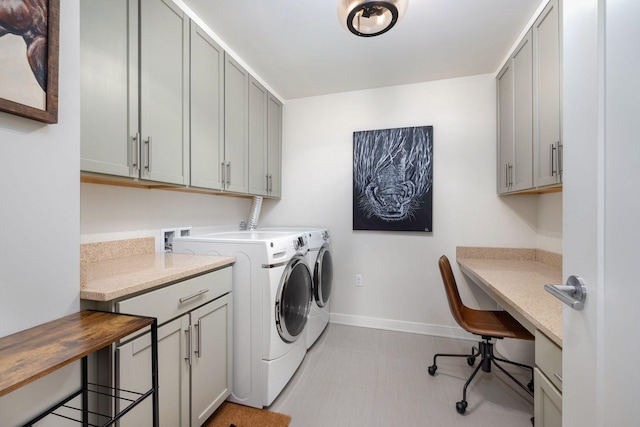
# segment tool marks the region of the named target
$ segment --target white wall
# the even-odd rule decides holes
[[[0,220],[2,241],[0,245],[0,337],[55,319],[79,310],[79,85],[79,37],[78,0],[61,1],[60,20],[59,95],[59,124],[48,125],[0,112],[0,156],[2,163],[0,170]],[[65,382],[77,377],[77,370],[63,370],[51,378],[46,378],[0,399],[1,425],[14,425],[56,398]]]
[[[539,219],[543,216],[546,229],[558,230],[562,215],[554,222],[538,211],[540,195],[500,197],[496,195],[496,91],[494,75],[480,75],[471,77],[294,100],[285,104],[283,138],[283,196],[280,202],[264,200],[261,225],[326,225],[332,230],[334,261],[334,288],[331,308],[333,321],[445,335],[458,333],[448,309],[437,265],[437,258],[444,253],[455,262],[455,247],[459,245],[480,246],[537,247],[539,240]],[[352,231],[352,135],[354,131],[421,125],[434,125],[434,168],[433,233]],[[485,294],[464,278],[456,268],[464,299],[471,304],[491,305]],[[549,234],[542,243],[549,249],[561,246],[561,236]],[[354,287],[355,273],[363,274],[364,287]],[[544,203],[545,209],[562,203],[554,198]]]

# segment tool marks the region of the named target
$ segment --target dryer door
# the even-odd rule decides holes
[[[287,342],[294,342],[302,333],[306,324],[310,309],[312,294],[312,278],[309,268],[302,255],[295,255],[288,264],[283,274],[277,294],[275,306],[276,326],[279,333],[282,339]]]
[[[332,257],[328,245],[324,245],[320,248],[314,268],[314,275],[313,279],[314,287],[314,297],[316,302],[319,307],[323,307],[328,303],[332,287],[333,274]]]

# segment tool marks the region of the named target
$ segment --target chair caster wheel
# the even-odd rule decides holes
[[[527,385],[527,388],[530,390],[528,391],[534,392],[534,383],[532,379]]]
[[[456,403],[456,409],[459,414],[464,414],[466,410],[467,406],[467,402],[464,400],[463,400]]]
[[[467,357],[467,363],[469,366],[473,366],[475,362],[476,358],[475,356],[469,356],[471,357]]]
[[[433,365],[428,367],[428,373],[432,376],[434,376],[437,369],[437,366],[435,365]]]

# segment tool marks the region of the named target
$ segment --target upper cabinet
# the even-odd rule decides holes
[[[248,96],[249,86],[249,73],[229,55],[225,54],[224,76],[225,106],[225,115],[224,124],[225,128],[224,145],[224,165],[223,172],[224,190],[240,193],[248,193],[249,189],[248,180],[248,134],[249,100]]]
[[[113,177],[124,177],[149,183],[162,183],[220,192],[280,197],[282,105],[212,39],[210,35],[187,17],[183,10],[170,0],[81,0],[81,171]]]
[[[561,92],[560,66],[561,62],[561,16],[559,0],[551,0],[533,26],[534,68],[534,186],[539,187],[562,183],[562,171]]]
[[[560,9],[558,0],[551,0],[534,24],[524,37],[497,77],[498,133],[497,192],[501,194],[529,191],[544,191],[548,188],[557,189],[561,183],[562,165],[560,76],[561,59],[560,54]]]
[[[533,152],[532,83],[533,79],[531,30],[529,31],[503,69],[498,76],[498,156],[498,193],[504,193],[523,190],[531,188],[533,184]]]
[[[255,79],[251,77],[249,83],[249,190],[252,194],[265,196],[280,197],[281,141],[282,104]]]
[[[222,190],[224,186],[223,179],[224,143],[224,51],[198,26],[192,21],[191,29],[191,186],[205,189]]]
[[[94,0],[81,2],[81,170],[180,185],[189,183],[188,73],[189,22],[183,11],[170,1],[156,0],[125,1]]]

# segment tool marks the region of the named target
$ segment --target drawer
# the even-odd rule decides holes
[[[172,285],[117,302],[114,310],[119,313],[133,314],[156,317],[160,325],[205,303],[213,300],[231,291],[232,287],[232,266],[211,272],[176,283]]]
[[[535,363],[550,381],[562,392],[562,349],[554,343],[540,331],[536,330],[535,333]]]

